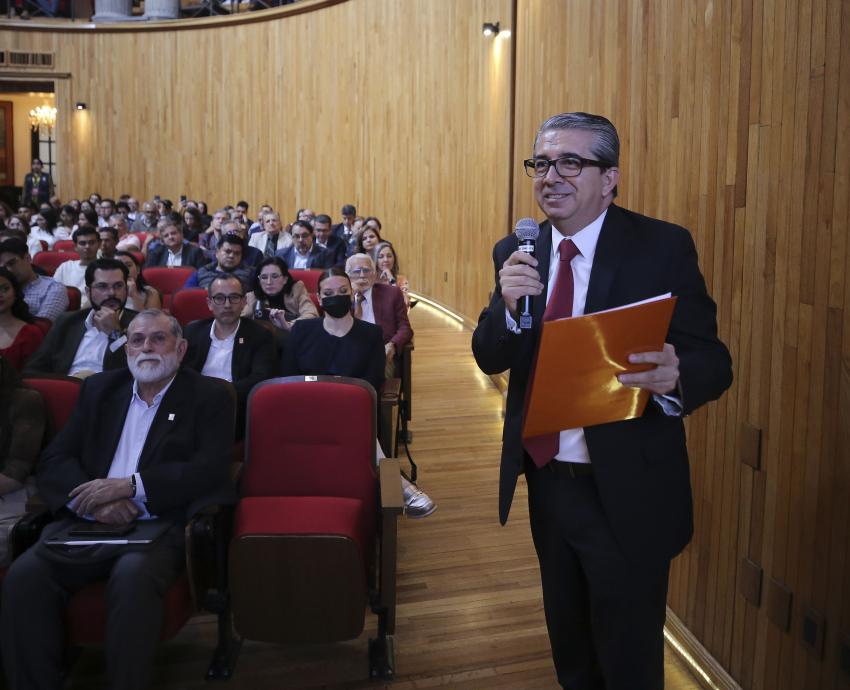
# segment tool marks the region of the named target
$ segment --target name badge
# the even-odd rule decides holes
[[[174,421],[175,419],[175,414],[173,413],[169,413],[168,417],[168,421]]]

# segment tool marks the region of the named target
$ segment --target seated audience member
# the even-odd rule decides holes
[[[0,268],[0,353],[16,370],[22,370],[25,363],[38,348],[43,339],[43,332],[34,322],[17,280],[12,272],[5,268]]]
[[[253,293],[248,294],[242,316],[252,316],[256,320],[267,320],[283,331],[289,331],[293,322],[302,319],[317,318],[319,314],[303,282],[294,280],[290,274],[286,263],[278,257],[270,257],[264,259],[256,270]]]
[[[242,283],[245,292],[253,286],[254,269],[242,262],[242,255],[244,248],[244,241],[240,236],[233,234],[227,234],[222,237],[216,252],[216,260],[203,266],[190,276],[184,287],[199,287],[208,288],[215,278],[219,277],[223,274],[236,276]]]
[[[204,252],[205,257],[209,260],[213,259],[215,255],[215,250],[222,234],[222,225],[228,217],[227,212],[223,209],[219,209],[214,212],[209,225],[204,232],[198,239],[198,244]]]
[[[78,223],[75,229],[81,227],[89,227],[97,229],[99,228],[99,223],[97,214],[94,210],[83,208],[80,212],[78,218]]]
[[[81,291],[81,307],[85,308],[90,306],[89,298],[86,289],[86,268],[96,259],[100,246],[100,240],[98,228],[87,225],[74,230],[73,237],[75,248],[80,258],[76,260],[69,260],[59,265],[52,278],[63,285],[75,287]]]
[[[199,210],[195,207],[189,206],[182,211],[182,218],[183,224],[182,229],[184,238],[190,242],[197,242],[199,238],[204,232],[203,222]]]
[[[353,284],[355,308],[354,315],[359,318],[378,325],[382,328],[386,354],[387,376],[393,375],[397,357],[412,338],[413,332],[408,319],[407,310],[402,293],[398,288],[376,282],[375,266],[371,257],[365,254],[355,254],[347,260],[345,269]]]
[[[0,242],[0,266],[9,270],[15,277],[22,289],[24,299],[28,305],[30,313],[35,317],[53,321],[68,308],[69,301],[66,287],[51,278],[37,274],[33,267],[26,243],[18,239],[8,239]]]
[[[276,256],[283,259],[292,269],[299,269],[327,268],[331,265],[330,258],[324,250],[314,243],[313,230],[311,224],[304,221],[296,221],[292,226],[291,232],[293,243],[290,247],[284,250],[278,250]]]
[[[124,251],[118,251],[115,258],[125,265],[128,270],[127,290],[128,294],[128,304],[134,311],[141,311],[145,309],[160,309],[162,305],[162,295],[156,288],[146,283],[142,274],[140,266],[136,258],[132,253]]]
[[[338,265],[343,266],[346,257],[348,248],[346,242],[332,232],[331,223],[331,218],[325,214],[320,214],[315,218],[313,223],[314,239],[316,245],[325,250],[328,256],[328,267]]]
[[[384,381],[384,360],[383,338],[380,328],[370,323],[352,317],[352,283],[342,269],[334,266],[323,273],[319,281],[319,294],[324,315],[323,319],[305,319],[294,324],[283,360],[283,375],[331,375],[358,378],[368,381],[380,397]],[[437,508],[429,497],[403,477],[402,484],[407,516],[416,518],[429,516]]]
[[[148,201],[143,203],[142,212],[138,214],[132,225],[132,232],[146,232],[151,233],[156,231],[157,223],[159,219],[158,211],[156,205],[152,202]]]
[[[62,314],[55,322],[39,348],[27,364],[26,371],[36,373],[51,373],[83,377],[105,370],[126,367],[126,357],[123,345],[126,341],[125,331],[137,312],[126,308],[128,269],[119,260],[99,259],[87,266],[85,275],[86,291],[92,307]]]
[[[61,226],[64,231],[67,233],[69,238],[73,231],[74,225],[79,213],[72,205],[68,204],[63,206],[59,212],[59,219],[57,227]]]
[[[57,227],[57,216],[51,208],[47,208],[33,216],[34,225],[30,229],[30,235],[40,241],[44,241],[47,245],[49,250],[53,250],[56,241],[62,239],[69,239],[70,235],[63,227]]]
[[[35,237],[29,234],[29,228],[18,215],[12,215],[7,221],[3,230],[3,239],[17,237],[26,243],[30,256],[33,257],[38,253],[44,249],[40,241]]]
[[[360,253],[369,254],[382,239],[380,234],[381,226],[380,222],[377,218],[369,217],[364,222],[361,230],[357,237],[356,244],[356,253]]]
[[[98,217],[98,226],[102,228],[109,225],[108,218],[116,212],[114,200],[106,198],[102,200],[96,209]]]
[[[137,199],[131,196],[127,198],[127,204],[128,208],[127,219],[131,225],[141,214],[139,208],[139,203]]]
[[[160,236],[161,242],[155,245],[149,245],[148,251],[144,267],[184,267],[199,268],[205,264],[205,258],[201,249],[197,246],[184,241],[183,233],[180,227],[172,221],[166,220],[160,228]]]
[[[342,222],[333,226],[333,234],[341,239],[347,244],[353,244],[355,240],[355,234],[353,224],[356,217],[356,207],[350,204],[346,204],[342,206],[341,212]]]
[[[279,252],[288,248],[293,244],[292,238],[288,232],[282,230],[279,213],[271,212],[265,214],[262,218],[264,230],[249,236],[249,246],[254,247],[261,251],[265,257],[274,256]]]
[[[233,209],[234,213],[232,217],[238,220],[246,226],[246,231],[247,233],[247,228],[251,226],[253,222],[248,216],[248,212],[249,206],[248,202],[240,200]]]
[[[63,686],[63,622],[69,593],[90,582],[108,578],[105,648],[108,686],[125,690],[151,688],[151,670],[162,624],[164,595],[185,566],[184,531],[190,508],[229,493],[229,462],[233,439],[234,410],[231,397],[221,384],[179,367],[187,348],[178,322],[160,310],[143,311],[128,327],[126,350],[127,367],[85,380],[71,418],[43,454],[37,472],[37,490],[57,520],[46,527],[39,543],[13,562],[3,583],[0,634],[4,664],[11,688],[58,688]],[[139,548],[127,544],[69,549],[51,547],[46,541],[83,517],[114,526],[154,517],[167,525],[167,531],[152,544]]]
[[[257,232],[260,232],[264,230],[263,225],[263,219],[266,213],[273,213],[273,208],[267,204],[262,204],[260,208],[257,219],[252,223],[248,229],[248,235],[249,237]]]
[[[398,274],[398,261],[396,253],[392,244],[385,241],[378,243],[371,254],[376,265],[377,276],[376,280],[381,283],[398,287],[403,294],[406,306],[410,308],[409,286],[409,282],[405,275]]]
[[[204,201],[198,201],[197,206],[198,210],[201,216],[201,223],[204,230],[208,228],[212,221],[212,217],[208,214],[208,204]]]
[[[246,300],[243,286],[236,276],[228,275],[215,278],[208,287],[208,306],[214,317],[194,322],[186,327],[185,334],[188,344],[188,352],[184,365],[205,375],[220,378],[233,383],[238,397],[237,438],[243,438],[245,409],[249,392],[257,382],[275,377],[277,369],[274,340],[271,332],[248,318],[240,318]]]
[[[98,258],[114,259],[117,247],[118,239],[118,233],[116,229],[108,226],[104,226],[99,229],[100,245],[100,249],[98,253]]]
[[[8,535],[15,522],[26,512],[26,503],[31,493],[25,482],[32,472],[40,452],[45,425],[46,414],[43,400],[38,392],[23,387],[16,369],[0,354],[0,500],[0,566],[8,566]]]
[[[116,213],[109,216],[109,228],[114,229],[117,233],[118,238],[116,246],[116,250],[121,251],[141,251],[141,244],[138,236],[131,234],[128,229],[127,220],[124,215],[120,213]]]
[[[247,234],[244,225],[237,221],[233,220],[225,220],[222,224],[222,235],[234,234],[240,237],[244,241],[243,254],[243,263],[255,268],[263,260],[264,256],[262,251],[248,244]],[[215,259],[215,251],[211,258]]]
[[[299,209],[296,215],[296,220],[300,220],[312,223],[315,217],[315,213],[310,208],[305,208],[303,209]]]

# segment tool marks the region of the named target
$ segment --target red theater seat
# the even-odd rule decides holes
[[[34,265],[44,270],[48,275],[52,276],[55,272],[59,265],[67,261],[79,258],[77,254],[72,252],[56,251],[42,251],[35,255],[32,261]]]
[[[371,677],[393,677],[392,640],[395,622],[396,520],[402,509],[399,462],[385,458],[375,472],[376,397],[373,388],[361,380],[322,376],[279,378],[258,384],[250,394],[247,417],[246,456],[229,557],[229,568],[234,628],[245,639],[279,643],[340,641],[358,637],[363,629],[367,604],[378,615],[378,635],[369,645]],[[315,409],[327,410],[336,423],[330,427],[315,424]],[[280,410],[287,410],[287,432],[280,430]]]
[[[195,268],[185,267],[175,267],[171,268],[163,267],[152,267],[143,269],[143,275],[147,283],[159,290],[162,295],[164,309],[169,310],[173,294],[182,288],[185,283],[194,272]]]
[[[64,252],[75,252],[75,245],[73,240],[57,240],[54,244],[53,251]]]
[[[289,272],[293,279],[297,281],[299,280],[303,282],[308,292],[311,296],[316,294],[318,291],[318,281],[323,271],[319,269],[290,269]]]
[[[171,313],[183,327],[192,321],[209,318],[213,315],[207,306],[207,290],[203,288],[189,288],[182,289],[173,294],[171,304]]]

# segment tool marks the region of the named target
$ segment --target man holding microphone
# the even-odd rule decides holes
[[[732,383],[731,356],[717,337],[716,306],[707,293],[691,235],[683,228],[614,206],[619,178],[619,139],[613,124],[602,116],[568,112],[548,119],[540,128],[525,172],[532,178],[537,202],[547,219],[540,225],[535,255],[520,252],[515,234],[500,240],[492,252],[498,281],[490,304],[482,313],[471,343],[477,363],[488,374],[510,370],[500,475],[499,520],[506,522],[518,475],[526,474],[532,535],[539,559],[547,625],[559,683],[570,690],[655,690],[663,687],[663,631],[670,560],[687,545],[693,530],[692,501],[683,416],[721,394]],[[641,417],[522,439],[523,418],[543,321],[597,312],[670,292],[678,299],[662,351],[631,355],[630,362],[655,365],[651,370],[618,375],[622,384],[650,390],[652,397]],[[532,297],[532,327],[520,329],[517,305],[523,297]],[[563,400],[580,405],[565,388]],[[578,356],[565,350],[565,359]]]

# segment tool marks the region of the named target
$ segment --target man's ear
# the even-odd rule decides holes
[[[615,167],[611,167],[602,172],[603,180],[603,196],[610,195],[619,182],[619,168]]]
[[[183,359],[187,351],[188,345],[188,341],[184,338],[180,338],[177,343],[176,350],[178,362],[182,362]]]

